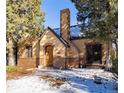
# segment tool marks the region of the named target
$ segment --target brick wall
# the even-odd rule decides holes
[[[18,61],[17,66],[23,68],[23,69],[36,68],[36,58],[22,58],[18,59]]]

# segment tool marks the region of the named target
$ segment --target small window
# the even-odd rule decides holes
[[[32,57],[32,46],[26,46],[27,54],[28,59],[29,58]]]

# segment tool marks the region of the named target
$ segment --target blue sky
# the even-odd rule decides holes
[[[76,9],[74,5],[71,1],[72,0],[42,0],[42,4],[41,7],[42,9],[45,13],[45,23],[44,24],[46,28],[48,26],[52,28],[56,28],[60,27],[60,10],[67,8],[69,8],[71,13],[71,20],[70,21],[71,25],[73,25],[77,24],[76,17],[77,10]]]

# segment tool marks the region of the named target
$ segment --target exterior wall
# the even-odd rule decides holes
[[[41,37],[40,46],[40,57],[39,55],[40,59],[40,65],[41,67],[45,67],[45,47],[48,45],[52,45],[53,47],[53,67],[56,68],[65,68],[65,47],[63,43],[61,43],[61,41],[50,31],[46,31],[42,38]]]
[[[79,53],[78,55],[79,55],[79,62],[80,62],[79,64],[85,64],[86,63],[86,46],[87,44],[95,44],[95,43],[99,43],[102,44],[102,64],[91,64],[95,66],[98,66],[99,65],[99,66],[102,66],[105,65],[105,62],[106,62],[106,55],[107,55],[107,45],[104,42],[96,41],[90,39],[77,39],[77,40],[72,40],[72,44],[78,49]],[[73,53],[73,57],[75,54]],[[90,63],[89,65],[91,65]],[[74,58],[74,59],[76,59]],[[88,64],[87,64],[88,65]]]
[[[18,54],[17,66],[25,69],[32,68],[34,68],[38,66],[39,60],[39,51],[38,53],[39,49],[39,40],[37,39],[31,40],[34,42],[28,44],[31,45],[32,45],[32,57],[27,57],[26,51],[26,47],[25,48],[26,45],[25,43],[25,46],[21,47],[20,45],[19,49]]]
[[[79,56],[79,51],[77,47],[73,44],[71,43],[73,42],[70,42],[70,46],[71,47],[67,48],[67,68],[78,68],[79,66],[79,59],[80,61]]]
[[[85,65],[93,67],[97,66],[95,67],[103,67],[105,65],[107,53],[107,44],[106,44],[103,42],[97,40],[85,39],[76,39],[78,40],[73,40],[70,42],[70,46],[67,50],[67,64],[66,62],[67,68],[78,68],[81,66],[79,65],[85,66]],[[86,61],[86,45],[89,44],[98,44],[96,43],[101,44],[102,44],[102,64],[95,63],[91,64],[87,64]]]
[[[38,54],[37,53],[39,49],[38,48],[38,39],[35,40],[31,43],[30,44],[26,44],[22,47],[19,47],[19,58],[27,58],[26,47],[26,45],[32,45],[32,58],[37,58]]]
[[[42,38],[41,36],[41,40],[38,40],[38,39],[33,42],[32,43],[32,56],[31,58],[27,58],[26,52],[26,48],[25,47],[21,47],[19,48],[19,52],[22,52],[19,55],[18,60],[18,64],[16,64],[20,67],[28,69],[26,68],[34,68],[38,66],[38,65],[42,67],[45,67],[45,47],[48,45],[52,45],[53,47],[53,67],[56,68],[78,68],[80,64],[85,64],[86,62],[86,45],[88,44],[92,44],[96,42],[98,42],[99,41],[95,41],[88,39],[79,39],[70,41],[70,47],[68,48],[65,47],[63,43],[61,43],[61,41],[50,31],[46,31],[44,35],[43,36]],[[107,52],[107,45],[104,43],[99,42],[102,44],[102,64],[92,64],[92,66],[94,65],[98,66],[97,65],[101,66],[105,65]],[[89,65],[88,63],[87,65]]]
[[[24,69],[33,68],[37,67],[36,66],[36,59],[34,58],[22,58],[18,59],[18,65],[17,66]]]

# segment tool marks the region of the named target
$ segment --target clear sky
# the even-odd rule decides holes
[[[77,11],[74,5],[71,1],[72,0],[42,0],[42,4],[41,7],[42,9],[45,13],[45,23],[44,24],[46,28],[48,26],[52,28],[56,28],[60,27],[60,10],[67,8],[71,9],[70,10],[71,15],[70,24],[72,25],[76,25],[77,23],[76,19],[76,15]]]

